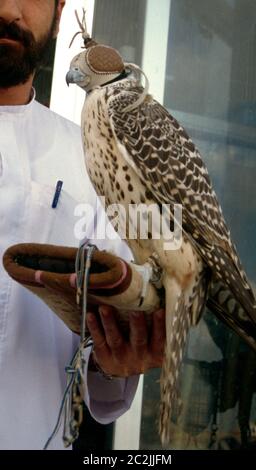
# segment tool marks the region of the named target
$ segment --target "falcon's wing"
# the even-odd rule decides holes
[[[144,101],[140,106],[131,111],[125,112],[125,108],[136,100],[142,90],[130,81],[112,88],[113,97],[109,102],[109,116],[113,132],[124,157],[136,172],[156,201],[161,204],[182,204],[183,210],[183,230],[207,264],[212,268],[213,275],[226,283],[252,320],[256,323],[256,312],[255,299],[230,238],[230,234],[223,217],[222,212],[205,166],[197,149],[181,125],[169,114],[167,110],[149,96]]]
[[[185,231],[191,234],[195,240],[204,246],[209,247],[216,244],[228,248],[230,241],[229,232],[222,216],[221,210],[212,187],[207,170],[198,151],[184,129],[180,125],[159,103],[149,97],[143,104],[130,112],[124,114],[123,110],[138,96],[140,89],[132,86],[128,93],[119,88],[109,106],[109,113],[115,135],[119,143],[123,145],[127,153],[126,157],[157,200],[161,203],[182,203],[184,210]]]

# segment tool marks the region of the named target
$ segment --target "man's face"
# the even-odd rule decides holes
[[[59,9],[57,9],[55,0],[0,0],[0,88],[7,88],[21,84],[26,82],[29,77],[41,61],[47,50],[56,30],[59,16]]]

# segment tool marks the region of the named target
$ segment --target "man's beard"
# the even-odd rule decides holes
[[[8,24],[1,20],[0,21],[0,39],[6,38],[18,41],[17,44],[0,43],[0,88],[7,88],[25,83],[38,66],[42,62],[47,51],[52,41],[53,32],[56,24],[56,17],[54,17],[52,24],[48,32],[40,40],[36,41],[32,33],[29,31],[21,29],[16,23]]]

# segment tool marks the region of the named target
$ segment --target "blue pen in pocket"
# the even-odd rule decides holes
[[[61,191],[63,185],[63,181],[59,180],[58,182],[57,180],[56,188],[52,204],[52,208],[56,208],[58,203]]]

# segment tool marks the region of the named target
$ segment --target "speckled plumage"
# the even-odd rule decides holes
[[[163,442],[168,441],[170,436],[170,416],[175,395],[178,374],[188,330],[192,324],[196,324],[206,304],[223,321],[231,327],[256,350],[256,304],[255,299],[239,260],[205,166],[198,151],[184,129],[161,105],[148,95],[140,105],[127,111],[128,107],[140,98],[142,89],[135,80],[129,78],[108,85],[95,87],[86,98],[82,114],[82,129],[86,164],[89,174],[98,194],[105,196],[107,205],[115,203],[122,203],[128,212],[128,204],[152,203],[163,204],[183,204],[183,244],[177,251],[165,251],[163,245],[163,239],[155,240],[150,237],[146,240],[127,240],[137,263],[144,264],[154,252],[164,273],[162,279],[165,290],[166,320],[166,349],[161,378],[161,395],[160,434]],[[80,54],[78,62],[82,63],[84,52]]]

